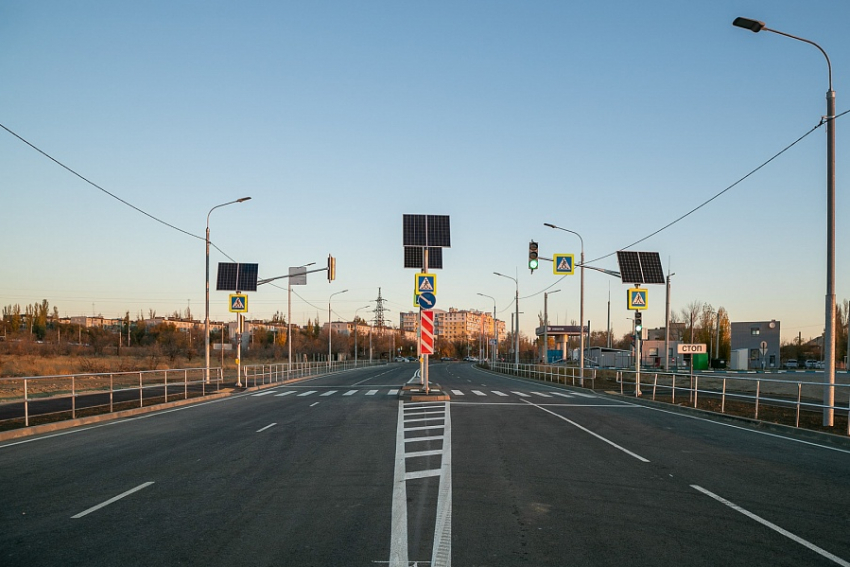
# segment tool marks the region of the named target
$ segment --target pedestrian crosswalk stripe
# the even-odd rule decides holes
[[[513,391],[511,393],[515,394],[521,397],[530,397],[530,395],[521,392]]]
[[[511,394],[524,398],[535,396],[546,398],[557,396],[564,398],[573,398],[577,396],[593,399],[599,397],[593,394],[571,391],[567,392],[553,391],[542,392],[538,391],[525,392],[519,391],[511,391],[507,393],[496,390],[481,390],[477,389],[464,391],[456,389],[449,390],[452,395],[460,397],[465,396],[467,391],[479,397],[486,397],[490,394],[501,397],[507,397]],[[307,397],[318,393],[322,397],[329,397],[339,394],[343,396],[352,396],[362,393],[367,396],[373,396],[384,390],[374,389],[369,390],[353,389],[344,391],[335,389],[323,391],[319,390],[309,390],[305,391],[293,390],[282,391],[274,389],[252,394],[253,397],[270,395],[281,397],[292,395],[299,397]],[[397,396],[400,390],[396,388],[389,388],[385,391],[387,396]]]
[[[315,391],[307,391],[297,395],[299,396],[297,397],[302,397],[309,396],[317,392]]]
[[[337,390],[330,390],[320,395],[324,397],[330,396],[339,391]]]
[[[572,395],[560,392],[552,392],[552,394],[563,397],[567,398],[571,398],[573,397]]]
[[[275,397],[280,397],[290,395],[295,393],[295,391],[288,391],[278,394],[276,394]]]
[[[539,392],[532,392],[530,393],[538,396],[547,398],[551,398],[552,397],[548,394],[543,393]]]
[[[369,390],[366,394],[367,396],[371,396],[376,394],[379,391],[377,390]]]
[[[255,397],[263,396],[267,395],[272,394],[276,392],[276,390],[269,390],[267,391],[255,394],[252,395]]]
[[[398,389],[392,389],[386,394],[389,395],[397,395],[398,393]]]
[[[507,397],[508,395],[503,393],[499,391],[491,391],[495,394],[502,397]]]
[[[342,395],[345,396],[350,396],[358,392],[358,390],[349,390]]]
[[[478,390],[472,390],[473,393],[479,396],[485,396],[488,395]]]
[[[456,390],[451,390],[452,394],[459,396],[461,396],[465,395],[462,391]]]
[[[598,397],[594,395],[577,392],[571,392],[575,395],[587,398],[595,398]]]

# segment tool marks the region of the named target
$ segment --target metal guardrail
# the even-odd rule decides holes
[[[284,363],[253,365],[242,366],[244,385],[248,387],[254,387],[267,384],[287,382],[293,380],[336,372],[368,367],[386,365],[387,361],[380,361],[346,360],[348,361],[332,362],[329,366],[328,362],[315,362],[293,363],[290,368],[289,363]]]
[[[201,397],[221,391],[225,380],[222,368],[210,368],[210,380],[205,380],[205,368],[178,369],[103,373],[86,373],[63,375],[0,378],[0,428],[9,429],[17,422],[28,428],[33,421],[52,422],[74,419],[87,415],[113,413],[122,409],[136,408],[193,397]],[[345,361],[333,363],[321,362],[261,365],[246,365],[242,367],[242,379],[236,383],[249,387],[293,380],[357,368],[388,364],[384,361]]]
[[[30,377],[14,377],[0,378],[0,425],[23,420],[23,427],[29,427],[32,417],[47,418],[51,421],[61,421],[62,414],[68,414],[67,419],[75,419],[82,413],[113,413],[116,405],[138,407],[176,399],[188,399],[191,395],[204,396],[211,392],[220,390],[223,380],[223,374],[221,368],[210,368],[210,382],[204,380],[205,368],[176,369],[104,373],[87,373]]]
[[[752,418],[758,420],[760,405],[795,409],[795,426],[799,428],[801,411],[820,411],[831,408],[819,401],[823,396],[824,383],[799,380],[792,374],[758,375],[754,377],[750,374],[737,376],[717,374],[642,372],[638,386],[635,370],[586,368],[583,381],[578,368],[569,366],[502,363],[490,364],[482,363],[498,373],[550,382],[586,386],[590,381],[590,388],[595,388],[598,372],[615,379],[622,395],[648,396],[650,392],[652,401],[668,401],[681,404],[686,397],[688,406],[698,407],[700,396],[720,401],[720,413],[727,413],[727,401],[738,401],[752,406]],[[848,418],[847,435],[850,436],[850,384],[836,383],[836,399],[848,399],[847,407],[831,406],[832,411],[846,413]]]

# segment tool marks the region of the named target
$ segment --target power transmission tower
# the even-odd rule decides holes
[[[386,325],[386,321],[384,313],[388,310],[384,306],[385,299],[382,298],[381,292],[381,288],[379,288],[378,298],[376,300],[376,307],[374,310],[374,323],[379,329],[383,329]]]

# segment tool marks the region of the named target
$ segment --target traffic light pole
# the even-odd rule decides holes
[[[642,329],[642,316],[640,311],[635,310],[635,361],[636,359],[635,366],[635,396],[637,397],[641,396],[640,383],[641,351]]]

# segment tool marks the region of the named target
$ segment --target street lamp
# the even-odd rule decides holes
[[[827,127],[827,260],[825,308],[825,360],[823,425],[832,427],[834,422],[835,340],[836,318],[835,308],[836,304],[835,287],[835,93],[832,87],[832,72],[830,59],[824,49],[813,41],[768,28],[764,22],[738,17],[733,22],[734,26],[750,30],[754,32],[767,31],[813,45],[823,54],[827,62],[829,87],[826,96],[827,109],[825,118]]]
[[[560,227],[550,223],[544,223],[545,226],[571,233],[579,237],[581,245],[580,271],[580,384],[584,386],[584,354],[585,348],[584,319],[584,264],[585,260],[583,239],[580,234],[572,230]]]
[[[561,291],[560,289],[544,293],[544,320],[543,324],[544,330],[544,342],[543,353],[544,363],[548,364],[549,360],[548,359],[548,295],[556,293]]]
[[[205,237],[206,247],[206,274],[205,297],[205,382],[209,383],[210,365],[210,342],[209,319],[209,277],[210,267],[209,263],[210,255],[210,236],[209,221],[212,211],[218,208],[237,203],[241,203],[251,199],[251,197],[245,197],[239,199],[214,206],[209,212],[207,217]]]
[[[496,299],[492,296],[481,293],[477,293],[477,295],[489,298],[493,300],[494,307],[493,308],[493,321],[495,341],[495,345],[493,351],[493,361],[494,365],[497,361],[498,343],[498,326],[496,320]]]
[[[355,309],[354,326],[354,333],[355,341],[354,348],[355,368],[357,365],[358,354],[357,351],[357,329],[358,325],[357,320],[357,314],[360,310],[368,308],[372,306],[368,305],[363,307]]]
[[[328,370],[330,371],[332,365],[331,363],[332,353],[331,349],[332,347],[332,334],[331,311],[331,299],[333,296],[347,292],[348,289],[337,292],[330,295],[328,303],[328,344],[329,342]]]
[[[513,329],[515,336],[515,363],[518,369],[519,359],[519,322],[518,299],[518,282],[517,278],[505,275],[497,272],[493,272],[495,275],[513,280],[516,285],[515,305],[516,323],[516,328]]]

